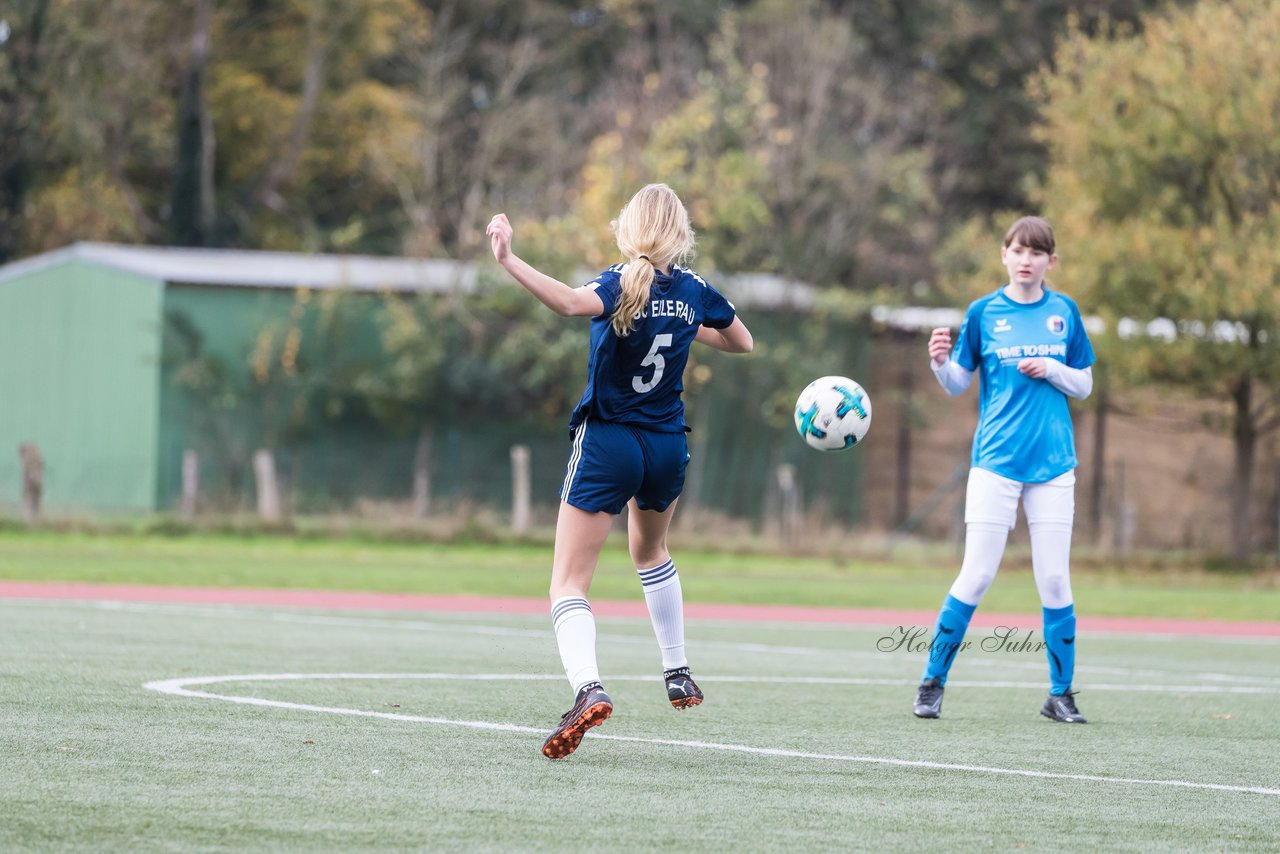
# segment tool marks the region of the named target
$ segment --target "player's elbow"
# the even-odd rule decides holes
[[[951,376],[939,376],[938,379],[940,385],[947,394],[952,397],[960,396],[967,391],[971,384],[971,377]]]
[[[603,309],[598,297],[584,289],[570,289],[566,287],[564,291],[554,303],[549,305],[555,313],[563,317],[595,316]]]
[[[1093,375],[1091,367],[1086,367],[1078,372],[1073,378],[1070,388],[1064,390],[1068,395],[1076,399],[1083,400],[1087,399],[1091,394],[1093,389],[1094,383]]]
[[[727,328],[718,332],[727,352],[737,354],[746,354],[752,352],[754,345],[753,337],[748,329],[737,319]]]

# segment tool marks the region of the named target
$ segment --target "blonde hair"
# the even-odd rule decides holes
[[[655,267],[662,268],[688,258],[694,246],[694,235],[686,209],[676,194],[666,184],[650,184],[638,191],[622,209],[618,217],[611,225],[619,249],[628,262],[621,275],[621,295],[611,319],[612,330],[621,338],[630,334],[650,297],[650,291],[655,278]]]

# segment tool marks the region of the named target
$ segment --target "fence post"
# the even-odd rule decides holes
[[[795,467],[787,462],[778,466],[774,472],[779,491],[780,519],[780,532],[783,545],[789,548],[793,545],[799,533],[801,517],[799,490],[795,475]]]
[[[1116,491],[1115,508],[1116,518],[1114,536],[1114,550],[1116,554],[1123,555],[1128,553],[1132,545],[1135,526],[1136,510],[1132,503],[1127,500],[1126,491],[1125,465],[1124,460],[1118,460],[1116,467],[1115,487]]]
[[[43,480],[43,461],[37,446],[33,443],[23,443],[18,447],[23,471],[22,499],[25,521],[29,526],[39,522]]]
[[[433,438],[433,431],[425,426],[419,433],[413,461],[412,514],[416,521],[424,520],[430,513],[431,496],[430,477],[430,462]]]
[[[259,518],[267,522],[273,523],[281,521],[281,502],[274,457],[269,449],[258,449],[253,455],[253,466],[257,488],[257,507]]]
[[[515,445],[510,448],[512,471],[512,529],[515,534],[522,534],[528,531],[530,521],[530,496],[531,492],[530,451],[528,445]]]
[[[189,521],[195,517],[197,504],[199,469],[199,458],[196,451],[188,449],[183,452],[182,465],[182,489],[180,511],[183,518]]]

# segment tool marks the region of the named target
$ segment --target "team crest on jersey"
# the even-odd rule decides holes
[[[1046,322],[1046,326],[1051,333],[1058,336],[1065,335],[1066,329],[1066,322],[1064,318],[1057,315],[1053,315],[1048,318]]]

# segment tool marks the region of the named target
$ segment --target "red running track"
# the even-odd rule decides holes
[[[118,602],[287,607],[344,610],[368,610],[514,614],[549,614],[549,603],[542,598],[491,597],[466,595],[439,595],[286,589],[203,588],[83,583],[0,581],[0,598],[19,599],[114,601]],[[685,603],[686,616],[693,619],[763,622],[840,624],[856,626],[932,626],[937,612],[888,609]],[[1078,628],[1086,631],[1201,636],[1280,637],[1280,622],[1084,616],[1079,617]],[[972,623],[973,627],[1039,626],[1041,615],[977,612]],[[592,600],[592,610],[599,616],[647,617],[643,601]]]

